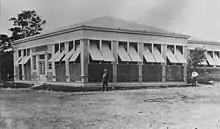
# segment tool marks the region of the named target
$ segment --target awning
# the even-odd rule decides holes
[[[128,54],[123,46],[119,46],[118,49],[118,54],[122,62],[123,61],[131,61],[131,60]]]
[[[64,51],[60,53],[59,53],[55,60],[55,62],[57,62],[61,61],[61,60],[65,54]]]
[[[103,60],[106,61],[115,61],[113,54],[108,45],[109,44],[102,44],[102,52]]]
[[[76,50],[76,52],[75,50],[69,61],[76,61],[76,60],[78,57],[80,53],[80,47],[78,46]]]
[[[179,62],[176,57],[170,49],[168,47],[167,52],[167,56],[170,62],[173,63],[179,63]]]
[[[163,57],[159,51],[158,48],[154,47],[153,52],[154,57],[156,61],[156,62],[161,63],[165,63],[165,61]]]
[[[186,59],[184,57],[180,51],[180,50],[177,49],[176,51],[176,55],[175,53],[177,60],[178,58],[179,63],[187,63]]]
[[[207,53],[207,60],[210,65],[215,65],[216,63],[209,53]]]
[[[23,64],[26,64],[30,58],[32,56],[30,55],[28,56],[26,56],[23,60]]]
[[[133,46],[130,46],[129,49],[129,53],[130,57],[133,62],[142,62],[142,61],[139,55]]]
[[[25,64],[23,62],[26,60],[27,56],[24,56],[18,64]]]
[[[97,47],[96,44],[90,44],[89,52],[91,56],[92,60],[99,61],[103,61],[103,57],[101,53]]]
[[[198,64],[203,65],[207,65],[207,61],[206,60],[200,63]]]
[[[154,57],[153,54],[152,54],[147,46],[145,46],[143,52],[143,54],[147,62],[157,62]]]
[[[219,57],[215,52],[213,58],[216,63],[216,65],[220,66],[220,58]]]
[[[58,52],[56,52],[48,62],[52,62],[55,61],[55,60],[60,53]]]
[[[73,54],[74,53],[74,49],[72,49],[72,50],[68,52],[62,60],[62,61],[66,61],[70,59],[70,58]]]
[[[20,57],[15,61],[14,65],[16,66],[19,65],[19,61],[20,62],[22,58]]]

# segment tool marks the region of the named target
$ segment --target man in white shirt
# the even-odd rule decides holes
[[[191,75],[192,81],[192,86],[194,86],[195,88],[196,85],[198,73],[194,70],[192,73],[192,77]]]

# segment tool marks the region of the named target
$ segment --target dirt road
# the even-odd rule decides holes
[[[174,129],[182,128],[189,129],[215,129],[220,128],[220,86],[217,85],[213,86],[192,87],[182,88],[156,89],[133,90],[125,91],[93,92],[85,93],[60,93],[50,92],[28,91],[0,90],[1,119],[0,120],[2,129],[11,127],[19,129],[88,129],[161,129],[167,129],[165,128]]]

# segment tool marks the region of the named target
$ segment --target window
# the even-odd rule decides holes
[[[33,55],[33,69],[36,70],[36,55]]]
[[[75,43],[75,51],[79,46],[80,48],[80,40],[76,40]]]
[[[59,43],[57,44],[55,44],[55,53],[59,51]]]
[[[69,41],[69,51],[73,49],[73,41]]]
[[[65,49],[65,43],[61,43],[60,46],[60,53],[64,51]]]
[[[30,48],[28,48],[27,51],[27,56],[31,55],[30,54]]]
[[[18,50],[18,56],[21,57],[21,50]]]
[[[43,54],[41,55],[39,55],[39,59],[45,59],[45,55]]]
[[[23,53],[24,51],[23,56],[26,56],[27,52],[26,54],[27,50],[25,49],[24,48]]]
[[[52,69],[52,62],[48,62],[48,69]],[[50,60],[52,56],[52,54],[50,53],[48,53],[48,60]]]

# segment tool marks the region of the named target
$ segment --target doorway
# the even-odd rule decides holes
[[[39,62],[38,60],[39,68],[39,80],[42,81],[46,81],[45,68],[46,67],[45,64],[45,55],[43,54],[44,55],[39,55]]]

